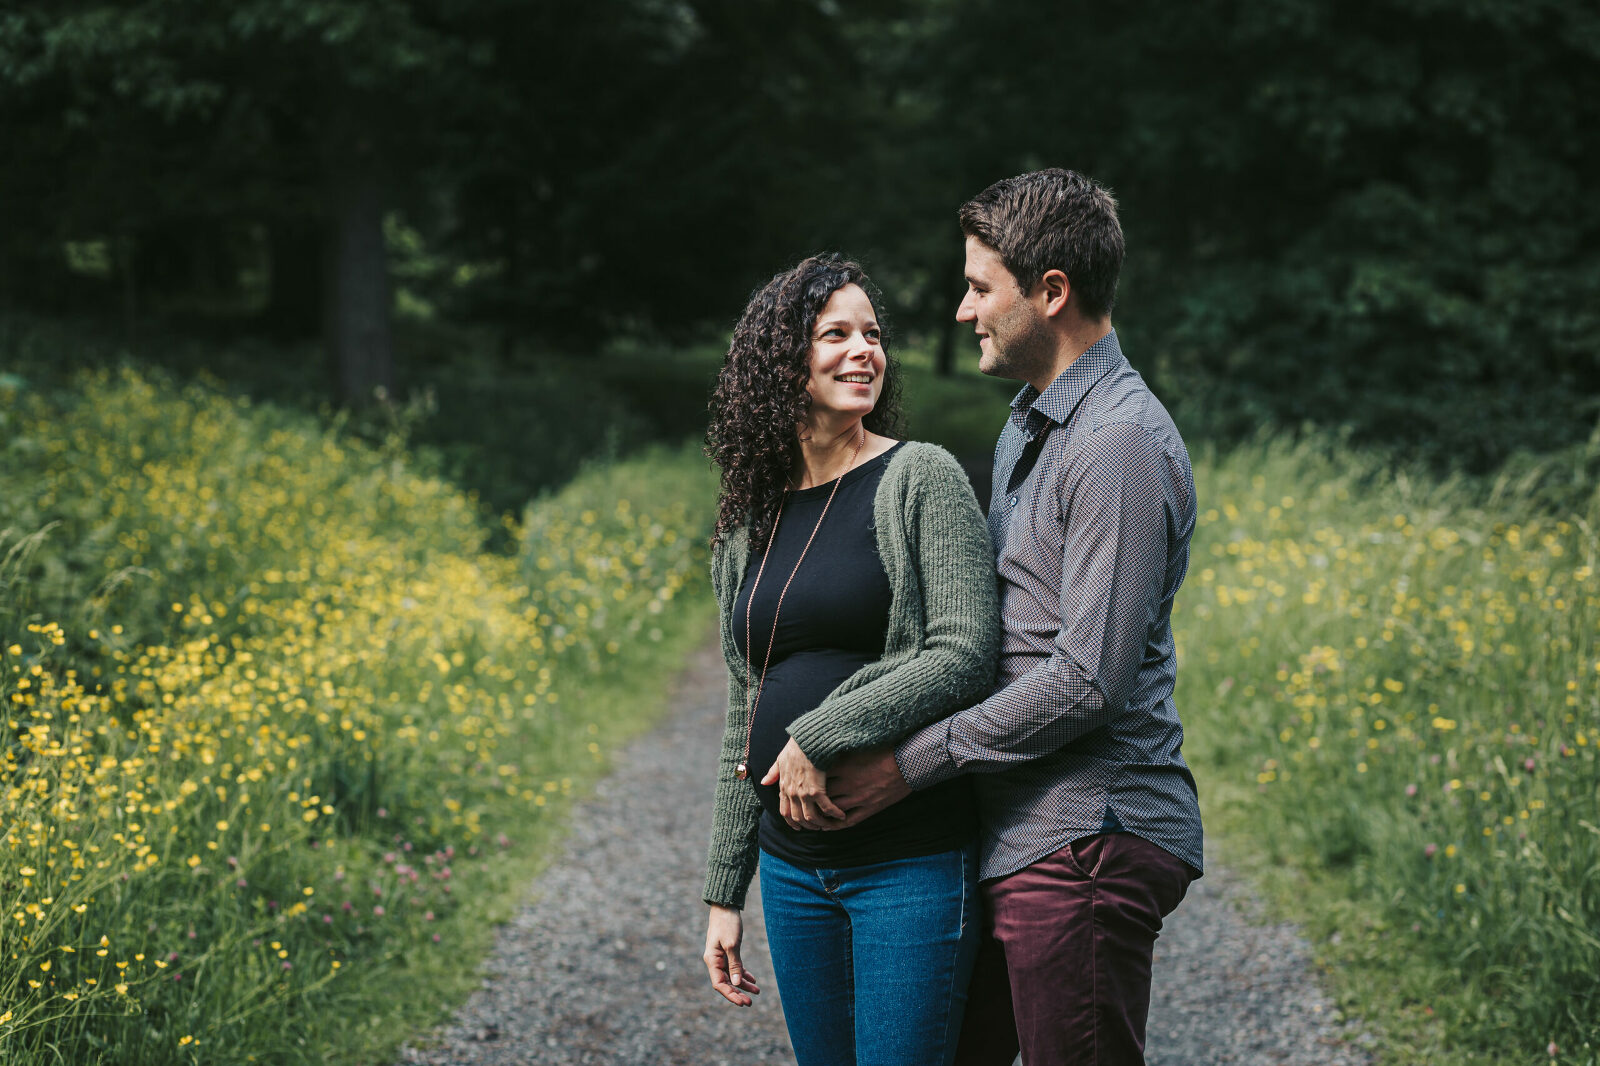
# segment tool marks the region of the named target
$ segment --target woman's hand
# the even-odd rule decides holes
[[[836,828],[846,814],[828,797],[825,774],[814,765],[801,749],[792,737],[761,781],[763,785],[778,784],[780,814],[793,829],[815,829]]]
[[[752,976],[744,969],[740,956],[740,946],[742,939],[742,915],[738,909],[712,905],[703,958],[708,970],[713,988],[736,1006],[749,1007],[760,990]]]

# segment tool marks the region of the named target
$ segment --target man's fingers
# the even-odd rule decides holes
[[[775,762],[769,769],[760,781],[761,786],[772,785],[780,780],[779,764]]]

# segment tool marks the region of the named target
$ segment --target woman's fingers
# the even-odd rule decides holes
[[[820,791],[813,799],[816,806],[825,818],[831,820],[841,820],[846,817],[845,812],[829,797],[825,791]]]
[[[750,996],[759,995],[759,989],[753,976],[744,969],[738,948],[736,947],[729,951],[729,963],[730,983],[739,993],[743,994],[743,1001],[740,1005],[748,1005],[751,1001]]]
[[[753,994],[758,990],[752,985],[747,990],[737,986],[733,980],[728,965],[720,953],[708,952],[705,959],[714,989],[731,1003],[737,1006],[748,1006],[753,1002],[748,992]],[[749,980],[747,975],[741,975],[741,983]]]
[[[806,827],[816,829],[825,828],[845,817],[845,813],[827,794],[825,780],[819,773],[801,783],[798,789],[798,801]]]
[[[752,1002],[751,996],[759,994],[759,990],[753,978],[744,968],[740,956],[739,949],[737,945],[727,948],[728,968],[730,992],[724,993],[730,1001],[747,1007]]]
[[[761,780],[762,785],[777,785],[780,817],[794,830],[833,828],[846,817],[845,811],[827,795],[825,777],[791,738]]]
[[[780,813],[788,825],[793,829],[800,830],[806,828],[802,814],[802,801],[797,797],[791,797],[783,793],[780,797]]]
[[[703,957],[713,988],[735,1006],[749,1006],[753,1001],[751,997],[759,994],[759,987],[751,975],[745,972],[739,952],[742,935],[741,923],[736,915],[730,917],[727,912],[715,910],[708,928],[706,948]]]
[[[817,829],[830,828],[837,824],[836,818],[826,813],[829,808],[838,811],[824,795],[816,797],[805,797],[794,806],[799,810],[801,825],[796,828]],[[842,818],[844,813],[840,811],[837,817]]]

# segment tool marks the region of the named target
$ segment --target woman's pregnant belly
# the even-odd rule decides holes
[[[789,739],[787,728],[795,719],[817,707],[830,693],[862,667],[874,661],[875,657],[836,649],[814,649],[795,653],[769,667],[756,710],[751,733],[749,766],[751,780],[757,782],[756,789],[764,809],[778,817],[778,788],[759,784]]]

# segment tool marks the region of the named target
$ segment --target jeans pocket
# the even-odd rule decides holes
[[[1093,880],[1096,876],[1106,851],[1106,842],[1112,834],[1095,834],[1072,841],[1061,850],[1066,866],[1084,880]]]

